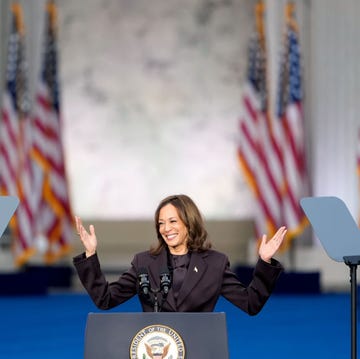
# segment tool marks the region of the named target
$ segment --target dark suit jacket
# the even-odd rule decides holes
[[[277,279],[283,269],[280,263],[273,259],[271,265],[259,259],[255,267],[252,281],[247,288],[240,282],[235,273],[231,272],[229,261],[226,255],[213,250],[208,250],[204,252],[193,252],[185,279],[176,301],[171,288],[165,300],[159,292],[159,300],[162,311],[177,312],[210,312],[214,310],[219,296],[223,296],[236,306],[251,315],[257,314],[262,308],[271,294]],[[74,258],[74,264],[83,285],[98,308],[103,309],[109,309],[122,303],[139,293],[138,274],[141,268],[147,268],[151,288],[160,288],[160,271],[167,266],[167,253],[165,249],[157,256],[151,255],[148,251],[139,253],[135,255],[129,270],[121,275],[117,281],[111,283],[107,282],[101,270],[97,254],[86,258],[84,253]],[[140,293],[139,298],[144,312],[154,311],[154,304]]]

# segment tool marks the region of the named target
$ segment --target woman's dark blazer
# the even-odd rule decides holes
[[[251,283],[246,287],[240,282],[235,273],[231,272],[228,258],[225,254],[212,250],[201,252],[192,252],[190,262],[185,279],[176,300],[171,289],[163,301],[161,293],[158,298],[161,306],[161,311],[172,312],[212,312],[220,295],[250,315],[255,315],[260,311],[273,291],[276,281],[283,269],[282,265],[277,261],[273,259],[271,265],[259,259],[255,266]],[[86,258],[84,253],[73,259],[74,264],[83,285],[91,297],[96,306],[101,309],[110,309],[124,302],[139,293],[139,283],[138,276],[142,268],[147,268],[151,288],[155,289],[160,287],[160,273],[167,264],[167,252],[165,248],[159,255],[152,255],[147,251],[136,254],[131,264],[131,268],[120,276],[118,280],[110,283],[107,282],[101,270],[97,254]],[[140,293],[139,298],[144,312],[154,311],[154,303]]]

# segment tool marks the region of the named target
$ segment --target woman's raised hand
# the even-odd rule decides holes
[[[79,216],[75,216],[75,220],[76,228],[78,234],[85,248],[85,253],[87,258],[88,257],[96,253],[97,243],[97,238],[96,238],[94,226],[92,225],[89,226],[89,232],[87,231],[83,225],[81,220]]]
[[[266,235],[264,234],[262,237],[261,243],[259,249],[259,255],[261,259],[269,263],[271,262],[271,259],[275,254],[278,250],[282,243],[285,237],[287,230],[285,226],[279,228],[272,238],[268,240]]]

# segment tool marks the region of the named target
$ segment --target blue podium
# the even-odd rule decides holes
[[[84,359],[97,359],[101,358],[112,359],[141,359],[145,358],[188,359],[229,359],[226,320],[225,313],[180,313],[158,312],[147,312],[145,313],[89,313],[88,315],[85,333],[85,342]]]

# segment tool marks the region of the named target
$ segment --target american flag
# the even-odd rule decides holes
[[[302,102],[303,98],[301,71],[301,59],[298,30],[294,14],[294,3],[290,2],[285,5],[285,16],[286,24],[283,45],[283,50],[280,61],[277,106],[277,120],[274,121],[274,129],[276,140],[281,146],[283,175],[284,181],[284,190],[282,204],[282,208],[284,223],[288,229],[288,238],[291,239],[302,231],[307,224],[305,216],[300,206],[299,201],[307,193],[307,176],[304,135],[304,123]]]
[[[264,5],[261,1],[255,5],[256,29],[250,40],[248,51],[248,62],[247,79],[243,94],[243,112],[239,120],[240,134],[238,146],[238,156],[242,170],[257,200],[257,211],[255,215],[255,224],[256,234],[258,238],[264,233],[272,236],[279,226],[283,225],[282,218],[282,168],[280,158],[280,149],[275,141],[272,132],[269,113],[267,81],[266,56],[266,51],[264,29]]]
[[[33,227],[36,208],[36,198],[33,194],[32,187],[32,169],[29,155],[31,148],[31,133],[29,111],[29,103],[27,83],[27,67],[24,42],[25,36],[22,7],[19,3],[13,3],[11,9],[11,28],[9,36],[5,89],[3,97],[2,120],[0,127],[0,189],[2,195],[15,195],[19,197],[20,203],[10,223],[13,240],[12,247],[16,264],[20,266],[26,262],[35,252]]]
[[[73,235],[73,218],[70,203],[69,192],[62,139],[62,127],[60,107],[57,47],[57,9],[54,1],[49,1],[46,5],[46,19],[44,49],[42,69],[39,84],[38,82],[33,121],[33,148],[32,155],[37,165],[37,175],[34,188],[42,193],[37,226],[37,231],[41,237],[47,240],[47,249],[44,260],[48,263],[54,262],[70,251]]]

